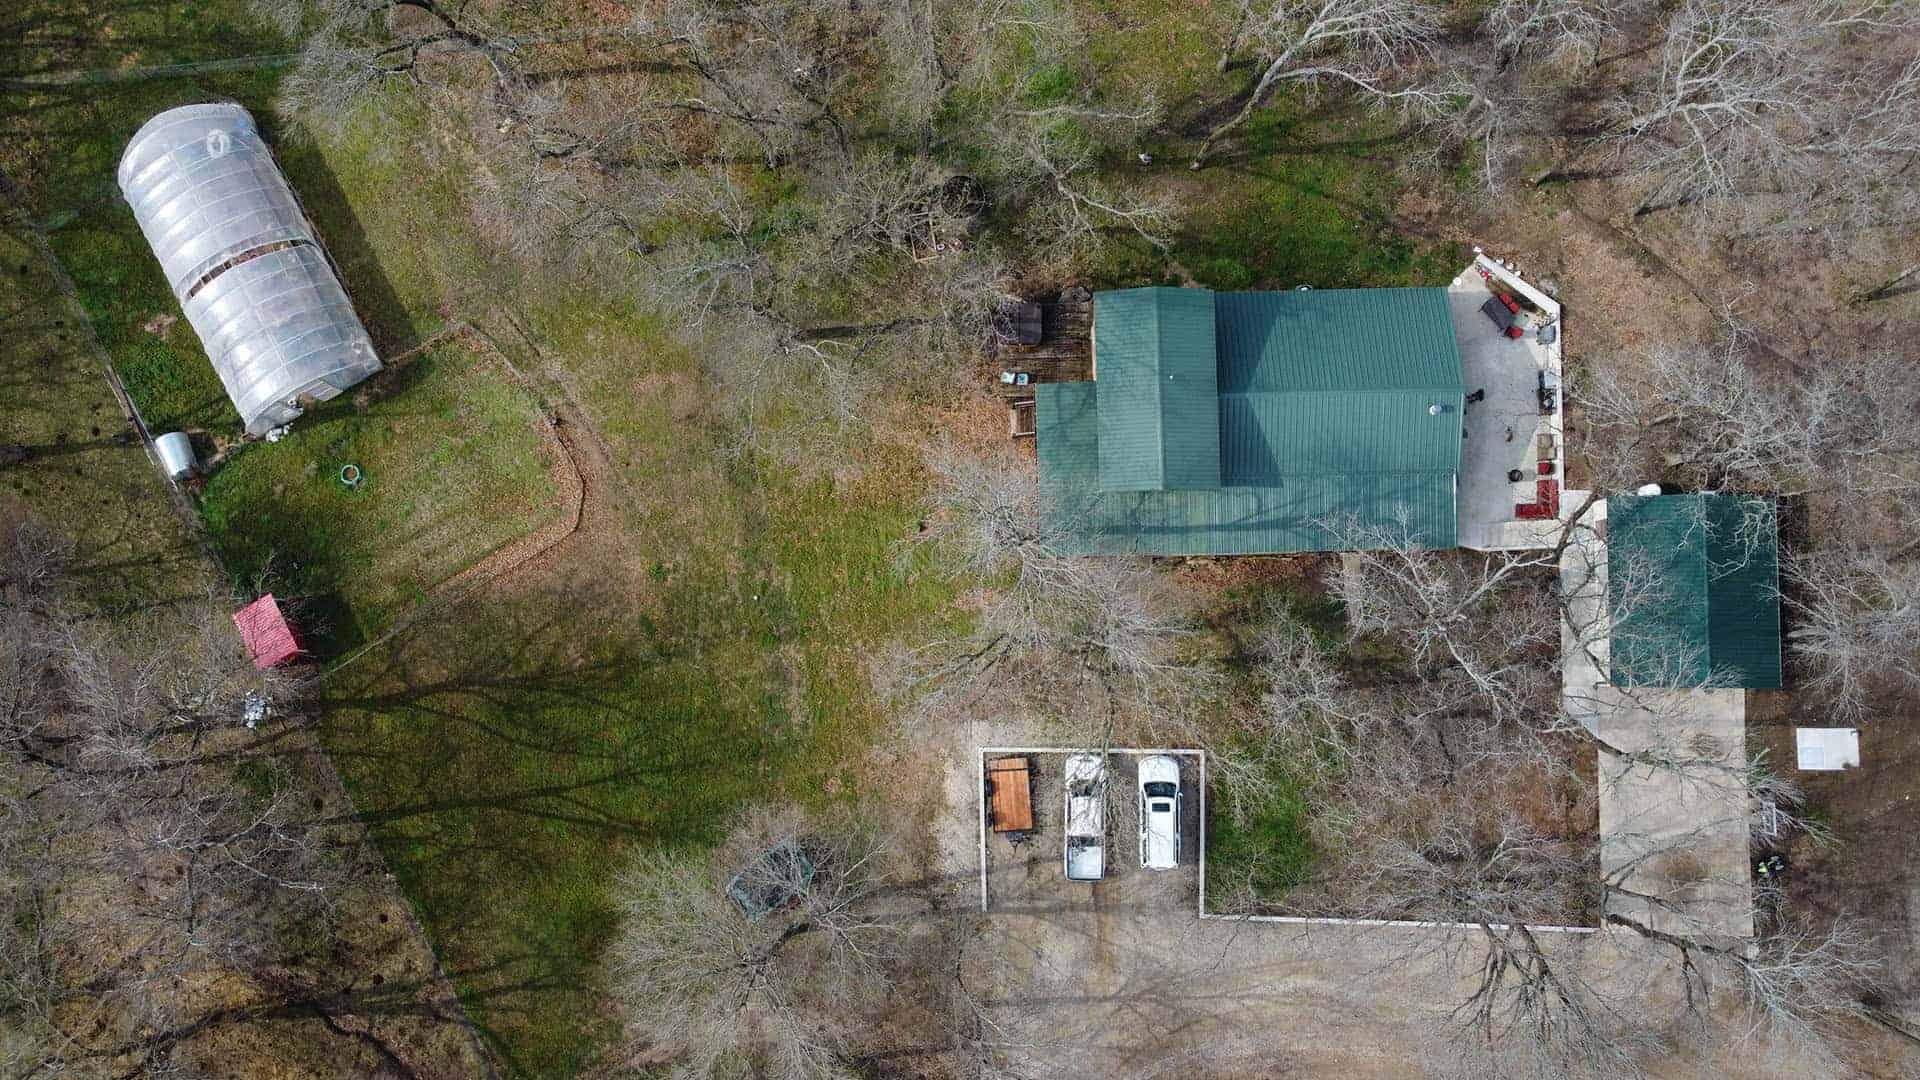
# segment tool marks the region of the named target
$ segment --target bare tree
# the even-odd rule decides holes
[[[421,83],[434,60],[460,56],[478,57],[489,73],[496,105],[511,119],[524,85],[514,54],[519,42],[484,19],[469,5],[426,0],[314,0],[306,19],[307,38],[300,58],[281,91],[280,111],[295,124],[336,124],[381,87],[400,82]],[[300,28],[303,5],[257,0],[251,5],[259,18],[291,34]]]
[[[1698,199],[1747,193],[1758,186],[1831,201],[1831,191],[1848,198],[1873,197],[1861,185],[1886,188],[1866,176],[1886,177],[1889,164],[1913,153],[1914,136],[1882,111],[1887,102],[1907,116],[1920,90],[1920,70],[1909,64],[1891,80],[1859,71],[1862,54],[1849,45],[1864,35],[1897,35],[1909,31],[1912,15],[1895,6],[1804,0],[1689,0],[1675,9],[1665,28],[1657,68],[1645,85],[1617,105],[1607,137],[1622,146],[1631,165],[1649,179],[1636,213]],[[1888,191],[1911,191],[1911,183],[1897,181]]]
[[[1219,140],[1244,124],[1282,86],[1293,85],[1313,90],[1336,86],[1356,92],[1376,103],[1416,111],[1440,106],[1441,94],[1396,80],[1400,68],[1429,54],[1440,36],[1436,14],[1415,0],[1278,0],[1270,4],[1243,0],[1240,17],[1222,55],[1222,67],[1237,52],[1249,53],[1260,63],[1260,74],[1242,107],[1211,130],[1193,159],[1195,169],[1206,164]]]
[[[1641,202],[1642,210],[1669,196],[1727,194],[1738,190],[1744,168],[1782,162],[1795,127],[1809,124],[1815,96],[1812,73],[1796,53],[1808,43],[1808,29],[1795,7],[1772,0],[1690,0],[1676,11],[1668,26],[1656,76],[1638,98],[1620,104],[1618,135],[1640,151],[1641,168],[1660,178]]]
[[[1187,649],[1194,629],[1161,575],[1142,559],[1077,555],[1083,519],[1073,506],[1042,491],[1031,464],[1010,453],[986,456],[942,448],[926,456],[935,479],[920,547],[979,592],[979,611],[969,633],[898,652],[875,671],[883,691],[909,705],[908,716],[920,719],[985,712],[1015,702],[1071,720],[1089,745],[1106,745],[1117,722],[1134,721],[1149,730],[1170,731],[1203,698],[1216,675]]]
[[[293,789],[267,751],[275,735],[241,726],[247,702],[276,700],[291,688],[258,678],[237,654],[230,625],[218,601],[179,604],[165,619],[100,617],[84,607],[58,569],[60,546],[29,525],[6,534],[0,560],[12,572],[0,588],[0,834],[0,864],[9,908],[42,922],[9,944],[0,978],[28,1021],[53,1015],[33,1003],[50,988],[83,979],[99,1025],[40,1046],[37,1069],[82,1059],[138,1064],[164,1060],[177,1043],[217,1020],[204,1017],[205,986],[223,973],[248,970],[278,947],[281,923],[314,912],[345,867],[330,851],[328,831],[299,814]],[[84,957],[69,954],[57,977],[53,962],[77,925],[90,930]],[[236,784],[235,768],[252,767],[256,783]]]
[[[1096,145],[1085,138],[1085,126],[1066,123],[1087,114],[1085,110],[1063,109],[1044,112],[1015,112],[1001,118],[993,130],[1011,173],[1052,196],[1041,201],[1033,222],[1054,258],[1064,265],[1092,249],[1105,230],[1127,230],[1157,249],[1166,250],[1173,217],[1168,197],[1114,184],[1097,173]],[[1153,119],[1155,107],[1145,102],[1124,113],[1106,113],[1103,118],[1142,128]]]
[[[1639,362],[1584,371],[1572,390],[1586,412],[1592,433],[1591,455],[1601,486],[1626,490],[1652,479],[1674,478],[1687,487],[1762,490],[1795,495],[1840,490],[1892,493],[1909,489],[1918,443],[1902,417],[1915,401],[1914,389],[1900,374],[1903,363],[1877,351],[1838,357],[1808,357],[1806,376],[1789,381],[1764,378],[1756,368],[1752,337],[1734,324],[1720,342],[1705,347],[1659,346],[1636,358]]]
[[[1581,1080],[1588,1077],[1636,1077],[1642,1074],[1640,1060],[1665,1048],[1663,1041],[1631,1008],[1629,996],[1604,994],[1585,974],[1579,951],[1586,943],[1570,944],[1556,951],[1544,947],[1539,933],[1524,925],[1481,927],[1464,946],[1477,943],[1485,947],[1472,995],[1452,1010],[1444,1030],[1452,1055],[1449,1074],[1463,1077],[1536,1077],[1545,1080]]]
[[[1881,955],[1869,935],[1844,918],[1818,926],[1806,920],[1759,911],[1753,942],[1732,942],[1707,934],[1659,929],[1630,916],[1609,911],[1606,922],[1636,934],[1674,959],[1684,984],[1687,1015],[1697,1037],[1710,1042],[1719,1039],[1762,1045],[1772,1057],[1821,1072],[1843,1071],[1842,1058],[1832,1024],[1865,1015],[1865,1001],[1882,971]],[[1735,1011],[1729,1018],[1715,1011],[1716,994],[1730,990]]]
[[[1910,291],[1919,286],[1912,286],[1904,289],[1900,287],[1909,279],[1920,273],[1920,261],[1896,272],[1876,285],[1860,289],[1849,298],[1851,303],[1858,305],[1876,302]]]
[[[751,811],[724,844],[710,852],[652,851],[640,854],[620,877],[615,893],[626,920],[610,951],[619,997],[640,1045],[674,1052],[680,1075],[705,1076],[750,1070],[759,1075],[793,1078],[843,1076],[866,1013],[884,1005],[890,968],[903,949],[905,908],[893,893],[889,849],[881,834],[848,823],[812,824],[791,811]]]
[[[1331,523],[1349,562],[1334,581],[1334,590],[1345,606],[1350,640],[1366,634],[1386,634],[1407,648],[1417,669],[1427,673],[1443,668],[1455,675],[1489,717],[1499,720],[1535,718],[1555,710],[1551,687],[1541,679],[1542,660],[1559,647],[1558,608],[1540,586],[1544,574],[1558,574],[1557,555],[1551,550],[1518,554],[1478,554],[1426,550],[1403,525],[1371,525],[1349,520]]]
[[[1482,20],[1483,31],[1492,37],[1502,59],[1508,64],[1537,49],[1548,63],[1583,67],[1593,61],[1603,40],[1615,30],[1615,23],[1626,5],[1617,0],[1500,0],[1487,8]]]
[[[1799,553],[1789,559],[1784,571],[1792,586],[1785,595],[1788,608],[1796,617],[1788,639],[1795,653],[1807,663],[1807,686],[1826,694],[1842,715],[1858,715],[1867,705],[1869,691],[1877,681],[1908,687],[1920,682],[1920,583],[1920,568],[1868,550],[1826,549]]]

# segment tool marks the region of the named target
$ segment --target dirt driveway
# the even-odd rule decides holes
[[[1133,856],[1133,875],[1068,892],[1056,834],[1012,855],[1004,837],[988,835],[990,870],[1005,865],[1004,886],[990,886],[991,906],[964,968],[965,982],[987,1021],[984,1032],[1013,1075],[1035,1078],[1389,1078],[1460,1076],[1445,1030],[1451,1011],[1472,996],[1483,955],[1472,934],[1423,928],[1282,925],[1196,917],[1187,869],[1146,876]],[[978,905],[980,746],[1019,744],[1034,733],[1021,725],[962,723],[940,732],[946,806],[935,823],[942,865],[964,904]],[[1671,957],[1651,953],[1631,934],[1553,935],[1546,947],[1616,1000],[1645,1011],[1644,1022],[1656,1028],[1683,1014]],[[1757,1077],[1813,1075],[1797,1064],[1746,1059],[1752,1049],[1737,1047],[1648,1061],[1649,1077]],[[1058,779],[1048,784],[1045,759],[1034,805],[1041,831],[1060,815]],[[1115,779],[1116,803],[1129,802],[1131,772]],[[1118,872],[1132,853],[1117,849],[1111,861]],[[1132,827],[1115,813],[1113,836]],[[1899,1075],[1875,1067],[1868,1075]],[[1735,1001],[1731,988],[1716,1001]]]
[[[968,980],[987,1010],[1006,1058],[1031,1077],[1403,1077],[1425,1073],[1416,1061],[1444,1004],[1464,998],[1463,968],[1407,956],[1431,951],[1396,929],[1283,926],[1197,918],[1198,764],[1192,757],[1180,757],[1185,802],[1180,867],[1155,873],[1140,868],[1137,851],[1137,755],[1113,753],[1107,879],[1096,885],[1068,882],[1062,868],[1061,754],[1031,754],[1036,836],[1021,846],[987,833],[989,912]],[[947,808],[938,830],[948,880],[977,883],[980,857],[978,773],[981,745],[1008,742],[1009,728],[974,724],[952,731],[946,765]]]

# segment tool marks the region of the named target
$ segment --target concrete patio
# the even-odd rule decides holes
[[[1562,434],[1560,304],[1495,261],[1482,254],[1457,277],[1447,293],[1468,396],[1484,390],[1485,399],[1465,405],[1465,439],[1456,495],[1459,544],[1484,551],[1549,548],[1557,541],[1560,523],[1554,517],[1530,520],[1517,517],[1516,505],[1537,501],[1539,480],[1564,481],[1564,445]],[[1535,318],[1549,328],[1552,341],[1543,343],[1537,326],[1518,339],[1506,337],[1480,309],[1493,294],[1496,283],[1500,291],[1523,299],[1544,314]],[[1542,373],[1555,393],[1552,411],[1542,414],[1538,392]],[[1552,463],[1549,475],[1538,472],[1542,460]],[[1514,469],[1522,474],[1518,482],[1508,479]]]

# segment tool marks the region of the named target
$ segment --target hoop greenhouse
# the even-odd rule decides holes
[[[301,415],[303,398],[326,401],[381,369],[378,356],[289,186],[246,110],[234,104],[211,103],[180,107],[155,115],[129,141],[118,170],[119,184],[249,434],[260,435]]]

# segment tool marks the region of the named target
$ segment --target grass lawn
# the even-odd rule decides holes
[[[1161,132],[1139,147],[1153,156],[1153,168],[1142,170],[1130,158],[1109,163],[1117,179],[1162,187],[1186,208],[1164,255],[1122,229],[1090,269],[1098,284],[1112,287],[1176,282],[1175,264],[1203,285],[1220,290],[1286,288],[1301,284],[1330,288],[1446,284],[1465,260],[1453,245],[1408,235],[1392,212],[1402,186],[1398,173],[1406,143],[1391,121],[1361,114],[1331,98],[1317,105],[1276,97],[1220,148],[1209,167],[1195,174],[1186,169],[1206,130],[1237,107],[1257,71],[1244,63],[1223,74],[1216,68],[1234,5],[1180,3],[1176,0],[1096,0],[1090,6],[1089,62],[1112,84],[1149,90],[1162,109]]]
[[[15,514],[30,512],[77,543],[75,564],[89,601],[102,607],[134,609],[199,592],[211,583],[202,551],[178,521],[166,485],[129,426],[85,340],[78,313],[59,297],[50,267],[8,214],[0,213],[0,385],[0,447],[26,447],[26,462],[0,468],[0,528],[11,524]]]
[[[1291,888],[1306,881],[1317,855],[1308,829],[1313,810],[1301,778],[1277,764],[1271,771],[1267,784],[1268,798],[1244,808],[1244,814],[1236,815],[1223,798],[1210,797],[1207,845],[1208,906],[1210,911],[1242,913],[1246,902],[1265,903],[1280,902]]]
[[[320,693],[323,738],[481,1028],[517,1074],[556,1077],[605,1063],[618,1026],[603,997],[599,957],[614,923],[607,883],[632,845],[709,843],[743,802],[784,796],[812,803],[869,797],[885,777],[886,718],[865,684],[864,655],[892,639],[923,637],[952,614],[950,586],[896,566],[917,519],[918,465],[911,447],[886,446],[828,476],[799,476],[722,452],[697,359],[624,298],[524,276],[473,238],[459,196],[472,164],[416,110],[394,101],[382,116],[314,142],[275,146],[383,353],[411,346],[454,318],[486,324],[551,396],[570,395],[595,424],[613,465],[602,521],[563,566],[522,574],[475,602],[436,612],[328,678]],[[208,485],[202,509],[236,578],[271,567],[300,589],[338,596],[354,633],[384,628],[422,590],[511,536],[545,505],[549,482],[520,397],[460,356],[435,351],[364,414],[338,400],[297,425],[288,441],[243,449]],[[159,108],[220,94],[243,101],[277,142],[269,109],[273,71],[87,88],[8,122],[32,129],[22,177],[147,419],[158,431],[192,425],[232,434],[238,424],[185,321],[148,331],[153,316],[178,311],[128,212],[111,194],[113,166],[128,134]],[[1172,258],[1218,287],[1405,283],[1445,274],[1418,245],[1391,246],[1391,180],[1366,155],[1315,151],[1308,129],[1276,120],[1254,128],[1254,156],[1201,174]],[[138,62],[275,51],[280,45],[229,20],[217,45],[171,48],[164,33],[139,48]],[[1118,241],[1098,275],[1104,283],[1160,279],[1166,262]],[[1210,75],[1203,38],[1168,36],[1196,102],[1230,82]],[[1271,848],[1302,832],[1281,807],[1247,828],[1247,844]],[[1166,37],[1146,7],[1113,16],[1145,41]],[[349,494],[333,477],[348,460],[368,471],[368,487]],[[527,328],[533,344],[508,346],[500,309]]]
[[[1408,235],[1391,212],[1402,186],[1390,163],[1396,139],[1391,128],[1372,119],[1344,114],[1320,114],[1282,101],[1255,115],[1238,134],[1235,151],[1200,173],[1186,173],[1184,162],[1195,144],[1176,140],[1156,148],[1156,158],[1167,165],[1146,176],[1180,198],[1189,209],[1163,254],[1136,236],[1115,236],[1090,268],[1098,283],[1115,287],[1178,282],[1173,267],[1184,268],[1199,284],[1219,290],[1379,287],[1447,284],[1466,258],[1454,245]]]
[[[329,744],[482,1028],[519,1074],[568,1075],[594,1062],[618,1032],[604,1007],[598,957],[615,921],[606,886],[629,845],[710,843],[743,802],[786,797],[814,805],[868,794],[874,745],[886,722],[866,688],[861,652],[942,615],[949,597],[941,581],[895,573],[897,546],[918,520],[907,491],[889,480],[916,468],[909,459],[851,480],[803,479],[724,459],[707,432],[685,420],[696,364],[654,321],[566,296],[529,293],[525,319],[591,414],[617,467],[602,525],[565,565],[423,624],[331,678],[325,703]]]
[[[601,299],[531,288],[522,296],[524,321],[604,439],[615,469],[600,526],[552,573],[535,573],[481,605],[454,611],[337,674],[328,690],[328,741],[484,1031],[522,1075],[568,1075],[596,1061],[618,1032],[604,1005],[598,958],[615,922],[606,886],[630,844],[707,844],[744,802],[785,797],[813,805],[871,794],[875,742],[885,743],[886,719],[866,688],[863,652],[946,616],[949,593],[941,580],[896,573],[899,545],[917,523],[911,454],[899,448],[858,476],[803,478],[726,458],[699,418],[699,364],[654,320]]]
[[[550,520],[559,508],[550,474],[552,455],[543,444],[544,413],[492,358],[457,339],[432,348],[378,378],[364,414],[347,394],[310,411],[279,443],[245,443],[210,477],[200,509],[233,576],[302,600],[309,615],[326,624],[316,651],[335,657],[385,630],[395,618],[457,572]],[[352,489],[340,481],[341,469],[350,463],[362,470],[363,482]]]

